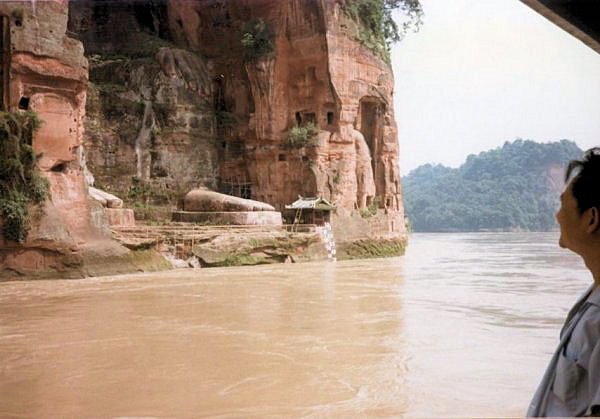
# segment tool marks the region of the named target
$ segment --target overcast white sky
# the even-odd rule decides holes
[[[418,33],[409,33],[404,40],[393,47],[392,62],[395,78],[395,110],[400,146],[400,168],[403,175],[422,164],[434,162],[457,168],[470,154],[494,148],[517,138],[546,142],[565,138],[574,140],[583,150],[600,144],[600,55],[517,0],[421,0],[425,13],[423,25]]]

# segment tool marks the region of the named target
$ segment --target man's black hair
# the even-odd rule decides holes
[[[595,147],[586,151],[582,159],[569,162],[565,175],[565,182],[568,182],[574,172],[577,172],[572,181],[572,192],[578,204],[578,209],[580,214],[590,208],[595,207],[600,211],[600,147]]]

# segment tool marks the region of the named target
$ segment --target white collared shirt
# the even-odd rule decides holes
[[[526,416],[558,416],[562,417],[590,415],[594,406],[600,407],[600,288],[593,291],[593,285],[580,298],[570,311],[560,334],[560,342],[550,362],[542,380],[532,400]]]

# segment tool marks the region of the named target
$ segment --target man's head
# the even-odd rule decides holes
[[[567,248],[579,254],[585,253],[588,246],[600,246],[600,148],[592,148],[585,153],[583,159],[571,161],[566,169],[565,182],[570,182],[561,196],[561,206],[557,214],[557,220],[560,226],[561,236],[559,242],[560,246]]]

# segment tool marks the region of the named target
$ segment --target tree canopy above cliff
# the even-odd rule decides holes
[[[411,28],[418,29],[422,22],[423,10],[419,0],[344,0],[342,4],[344,10],[347,15],[362,26],[363,30],[358,32],[358,40],[383,58],[389,61],[389,51],[392,43],[400,41]],[[399,10],[408,18],[399,26],[394,20],[392,14],[395,9]]]
[[[455,231],[512,230],[547,231],[556,227],[554,215],[558,205],[558,196],[562,187],[562,178],[566,164],[571,160],[580,157],[582,152],[574,142],[563,140],[559,142],[542,144],[527,140],[517,140],[496,149],[469,156],[464,164],[455,169],[439,165],[434,166],[429,164],[420,166],[402,179],[404,192],[405,209],[414,231]]]

